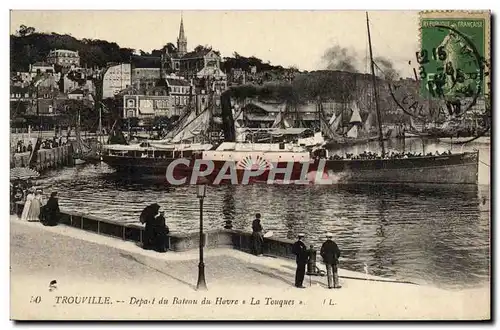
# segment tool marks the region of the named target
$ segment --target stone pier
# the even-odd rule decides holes
[[[59,223],[72,227],[102,235],[119,238],[125,241],[131,241],[141,243],[143,239],[144,225],[137,223],[122,223],[98,217],[65,210],[61,210],[60,219]],[[209,249],[218,248],[230,248],[246,252],[251,252],[251,233],[239,230],[227,229],[217,229],[204,231],[204,246]],[[168,250],[178,252],[183,252],[199,248],[199,231],[187,233],[179,233],[171,232],[168,236]],[[264,238],[264,254],[277,257],[286,258],[295,258],[292,252],[292,240],[276,238]],[[16,205],[16,213],[20,217],[23,207],[23,203],[19,202]]]
[[[73,164],[73,146],[70,144],[50,149],[42,149],[38,151],[38,155],[37,160],[33,168],[39,172],[45,171],[44,170],[57,168],[62,166],[71,165]],[[30,158],[31,152],[25,152],[23,153],[16,153],[11,160],[15,167],[24,167],[28,166]]]

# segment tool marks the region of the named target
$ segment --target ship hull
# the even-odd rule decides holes
[[[478,152],[460,154],[400,159],[366,160],[316,160],[308,163],[306,171],[303,163],[292,163],[290,174],[288,178],[274,169],[274,174],[270,175],[273,170],[269,168],[259,170],[239,168],[237,164],[231,164],[231,170],[225,161],[213,161],[214,169],[211,173],[204,176],[209,182],[217,184],[230,183],[242,184],[256,182],[280,183],[286,180],[323,184],[349,184],[353,183],[398,184],[444,184],[477,185],[478,179]],[[176,159],[163,159],[103,156],[103,161],[117,170],[131,176],[160,175],[166,178],[167,168]],[[185,178],[190,182],[193,171],[195,160],[189,158],[189,165],[177,164],[173,167],[172,175],[177,180]],[[283,162],[273,166],[282,169],[287,168],[287,163]],[[231,173],[236,174],[236,179],[228,179]],[[200,169],[204,172],[205,168],[203,164]]]
[[[166,158],[162,159],[154,158],[124,157],[120,157],[105,155],[102,156],[102,161],[116,170],[116,171],[125,175],[138,177],[146,175],[166,176],[167,168],[177,159],[173,158]],[[177,164],[174,168],[175,178],[182,177],[190,173],[193,166],[193,161],[189,159],[190,165],[186,166],[182,164]]]
[[[470,153],[401,159],[334,161],[326,161],[326,168],[337,175],[337,179],[339,183],[414,183],[437,184],[477,184],[478,178],[478,152]]]

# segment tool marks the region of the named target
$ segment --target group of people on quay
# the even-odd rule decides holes
[[[313,245],[308,249],[304,242],[305,234],[299,232],[297,241],[292,245],[292,252],[296,257],[296,263],[297,265],[295,277],[295,287],[300,288],[305,288],[303,283],[306,272],[306,264],[308,269],[307,272],[310,275],[320,275],[316,266],[316,251]],[[341,252],[338,246],[333,240],[333,234],[327,232],[325,241],[321,247],[320,254],[326,267],[328,289],[341,289],[338,274],[338,265]],[[252,223],[252,253],[259,256],[263,255],[264,236],[261,221],[261,214],[257,213]]]
[[[41,142],[40,149],[50,149],[59,147],[67,144],[67,140],[63,142],[62,137],[57,138],[59,137],[54,136],[52,139],[46,139]],[[27,145],[25,144],[23,140],[18,140],[15,149],[15,153],[33,152],[34,147],[31,141],[29,141]]]
[[[32,222],[40,222],[44,225],[49,226],[55,226],[58,224],[60,208],[59,207],[57,192],[52,192],[47,201],[44,198],[43,190],[22,182],[14,182],[11,187],[11,213],[15,212],[16,202],[24,202],[23,209],[21,215],[21,220]]]
[[[364,160],[387,159],[403,159],[416,157],[431,156],[439,156],[450,155],[452,154],[450,150],[441,153],[437,151],[434,153],[430,152],[424,155],[423,153],[405,152],[394,152],[394,151],[386,153],[383,157],[380,154],[368,151],[364,151],[363,153],[356,155],[352,153],[346,153],[345,156],[338,155],[336,154],[329,157],[330,160]]]

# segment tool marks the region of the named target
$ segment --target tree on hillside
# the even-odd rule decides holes
[[[169,53],[173,53],[177,52],[177,48],[173,43],[169,42],[165,47],[168,51]]]
[[[103,67],[109,62],[128,62],[133,51],[128,48],[121,48],[117,43],[94,39],[85,39],[79,40],[67,34],[47,33],[40,33],[31,28],[21,26],[15,35],[10,35],[11,57],[11,71],[28,71],[29,65],[40,61],[44,61],[49,52],[54,49],[65,49],[79,52],[81,65],[91,67]]]
[[[232,57],[225,57],[223,60],[222,67],[225,72],[229,72],[233,69],[241,69],[245,71],[249,71],[251,67],[256,67],[258,72],[267,71],[275,71],[282,72],[286,69],[280,65],[276,66],[272,65],[269,61],[265,63],[264,61],[254,56],[246,57],[242,56],[238,53],[234,52]]]
[[[28,27],[25,25],[21,25],[19,29],[16,32],[17,35],[23,37],[34,33],[35,32],[35,28],[33,27]]]
[[[212,51],[219,56],[220,56],[220,52],[216,50],[213,49],[212,46],[204,45],[199,45],[194,48],[194,52],[201,52],[206,50],[207,51]]]

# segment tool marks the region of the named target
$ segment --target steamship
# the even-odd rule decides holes
[[[208,107],[198,115],[194,110],[182,119],[180,125],[163,140],[157,141],[146,141],[136,145],[108,145],[104,147],[102,158],[109,165],[129,175],[140,176],[148,174],[156,174],[165,176],[170,165],[175,179],[190,182],[198,160],[211,161],[215,166],[205,178],[213,183],[245,183],[245,174],[249,182],[269,181],[276,182],[282,181],[309,182],[317,183],[318,178],[334,184],[367,183],[412,184],[445,184],[478,185],[479,151],[453,154],[411,157],[407,158],[384,158],[384,137],[379,123],[379,139],[383,156],[376,159],[332,159],[324,145],[294,142],[264,143],[240,142],[243,129],[234,123],[238,115],[234,113],[231,104],[231,98],[235,88],[226,91],[220,95],[224,136],[224,143],[182,143],[196,137],[206,134],[212,118],[212,108]],[[223,174],[227,178],[232,170],[236,172],[237,182],[230,179],[219,180]],[[370,39],[369,39],[371,67],[374,76],[373,62]],[[380,113],[376,98],[377,116],[380,123]],[[254,97],[259,94],[258,88],[253,88]],[[206,171],[203,165],[195,170]],[[282,172],[288,167],[288,176]],[[367,15],[367,28],[369,37],[369,24]],[[232,168],[228,168],[226,164],[233,164]]]
[[[189,183],[197,160],[209,161],[214,164],[214,169],[205,178],[214,183],[236,182],[229,180],[218,180],[218,175],[227,176],[233,169],[237,174],[237,183],[244,182],[245,172],[253,173],[247,182],[274,181],[302,181],[316,182],[318,178],[326,178],[336,184],[362,183],[431,184],[462,184],[477,185],[479,152],[472,152],[403,158],[351,159],[333,159],[325,147],[310,148],[295,142],[266,143],[233,142],[231,130],[225,134],[227,141],[218,144],[204,143],[183,143],[146,141],[136,145],[108,145],[104,147],[103,161],[117,170],[131,176],[154,175],[165,176],[169,165],[176,180],[186,179]],[[197,170],[206,171],[205,162],[197,162],[202,165]],[[287,165],[290,173],[288,177],[283,173]],[[273,171],[274,179],[268,176]],[[227,169],[228,164],[233,168]]]

